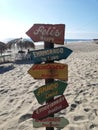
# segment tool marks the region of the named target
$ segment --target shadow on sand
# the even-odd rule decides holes
[[[33,60],[17,60],[13,62],[16,64],[34,64]]]
[[[16,64],[34,64],[34,61],[32,60],[18,60],[13,62]],[[38,63],[36,64],[38,64],[42,63],[40,62]]]
[[[0,66],[0,74],[2,74],[15,68],[13,65],[5,66],[1,65],[3,66]]]

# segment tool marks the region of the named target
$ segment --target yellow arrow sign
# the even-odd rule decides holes
[[[67,82],[68,78],[68,65],[67,64],[55,63],[48,63],[46,64],[36,64],[31,67],[28,71],[29,74],[36,79],[46,79],[51,78],[55,79],[66,80]]]

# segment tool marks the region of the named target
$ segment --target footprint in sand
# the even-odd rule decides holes
[[[77,104],[71,104],[70,112],[71,111],[73,111],[77,106]]]
[[[77,116],[74,116],[74,121],[85,120],[85,117],[81,115]]]

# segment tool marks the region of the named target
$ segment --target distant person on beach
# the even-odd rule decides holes
[[[28,48],[28,53],[29,55],[30,51]]]
[[[26,59],[31,60],[31,54],[29,49],[28,49],[26,57]]]

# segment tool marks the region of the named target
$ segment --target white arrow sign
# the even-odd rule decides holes
[[[33,122],[33,127],[37,128],[42,127],[50,127],[63,128],[67,125],[69,124],[69,122],[66,118],[62,117],[50,117],[46,118],[42,120],[38,120],[34,119]]]

